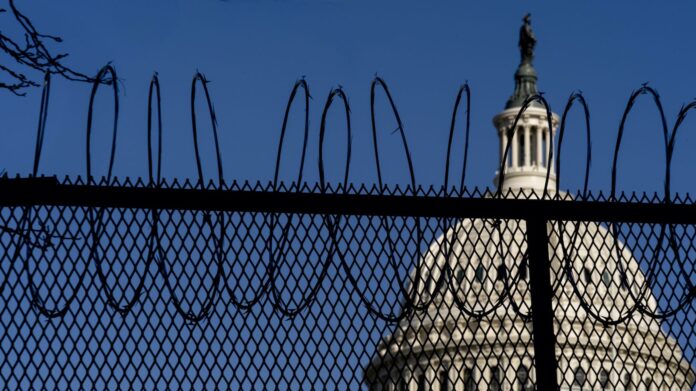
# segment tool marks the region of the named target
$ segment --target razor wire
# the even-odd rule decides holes
[[[281,129],[271,191],[306,191],[312,188],[311,184],[302,184],[309,136],[310,101],[309,84],[302,78],[294,85],[287,103]],[[460,197],[469,192],[465,186],[467,157],[469,148],[471,89],[466,83],[458,90],[451,118],[443,185],[441,189],[430,187],[423,194],[443,194]],[[605,202],[655,202],[656,198],[646,199],[647,195],[618,195],[616,189],[617,163],[626,120],[636,101],[642,95],[651,95],[660,115],[666,155],[665,178],[665,193],[656,201],[668,204],[677,201],[688,202],[689,198],[675,200],[670,193],[671,165],[677,134],[689,111],[696,106],[696,101],[681,108],[671,133],[667,129],[667,123],[659,95],[652,87],[645,85],[631,94],[620,125],[614,152],[610,192]],[[395,102],[385,81],[377,75],[371,85],[370,106],[374,162],[377,176],[377,190],[385,189],[381,166],[375,105],[377,87],[384,92],[397,124],[410,183],[405,189],[395,188],[394,193],[417,195],[417,190],[422,188],[416,181],[413,161],[409,150],[406,133]],[[158,188],[165,186],[161,176],[163,125],[159,76],[155,73],[151,81],[148,96],[147,136],[148,154],[148,186]],[[587,151],[582,192],[573,196],[574,201],[604,200],[603,194],[593,195],[588,188],[591,160],[591,141],[589,108],[581,92],[575,92],[569,97],[560,120],[559,142],[557,146],[556,187],[552,197],[547,190],[552,166],[547,166],[544,190],[539,198],[563,199],[564,195],[559,191],[561,168],[561,153],[566,127],[566,119],[574,103],[579,102],[583,109],[586,128]],[[282,168],[283,147],[291,108],[300,89],[304,95],[304,129],[300,163],[296,180],[286,190],[278,179]],[[112,86],[114,113],[110,152],[106,177],[101,182],[109,183],[112,179],[112,169],[116,156],[119,110],[119,96],[118,83],[110,83],[118,78],[114,66],[108,65],[99,71],[94,80],[88,109],[86,141],[87,184],[95,184],[92,174],[91,144],[94,101],[99,85]],[[218,182],[213,188],[226,189],[223,177],[222,154],[219,144],[218,125],[207,80],[202,73],[197,73],[191,82],[191,112],[193,141],[198,179],[195,183],[202,189],[206,188],[198,145],[199,141],[197,117],[195,107],[197,84],[202,87],[210,121],[215,150],[215,162]],[[270,256],[265,279],[251,301],[238,301],[231,290],[227,288],[234,305],[247,310],[270,292],[276,309],[287,316],[295,316],[312,301],[307,299],[299,308],[291,309],[283,307],[275,282],[278,259],[282,257],[288,231],[292,226],[289,220],[282,228],[284,233],[278,244],[268,237],[265,247]],[[319,138],[319,169],[320,181],[315,191],[328,193],[323,157],[323,140],[328,129],[327,114],[336,97],[342,100],[347,126],[345,171],[339,186],[333,190],[349,193],[349,176],[351,157],[351,114],[346,93],[340,87],[329,92],[321,117]],[[654,279],[655,267],[663,242],[667,240],[672,247],[676,244],[674,240],[665,238],[670,230],[667,224],[662,224],[658,242],[653,250],[655,257],[648,267],[648,272],[637,296],[630,292],[637,306],[616,320],[605,319],[595,313],[576,290],[584,309],[607,324],[616,324],[624,321],[636,310],[654,317],[662,317],[640,304],[649,290],[650,281]],[[545,107],[549,129],[553,128],[551,121],[551,108],[542,94],[526,98],[509,129],[498,178],[498,186],[496,192],[484,191],[479,194],[491,194],[495,198],[522,197],[509,190],[505,195],[501,185],[505,178],[505,162],[511,151],[511,143],[518,129],[517,124],[533,102]],[[451,153],[459,108],[463,95],[466,99],[466,113],[463,164],[459,189],[448,192]],[[361,294],[361,302],[376,316],[384,320],[399,321],[413,312],[425,310],[433,301],[417,303],[420,278],[414,278],[410,287],[408,283],[400,283],[402,309],[400,315],[382,313]],[[212,306],[215,296],[219,294],[218,282],[226,276],[221,263],[224,243],[222,228],[225,224],[223,215],[217,213],[218,232],[210,238],[217,247],[215,283],[203,312],[195,317],[180,307],[179,300],[173,297],[174,304],[182,315],[190,321],[203,319]],[[39,164],[47,125],[51,83],[50,72],[46,74],[41,98],[32,177],[39,176]],[[328,216],[323,219],[332,236],[332,250],[322,268],[324,277],[332,258],[338,258],[342,269],[355,288],[358,284],[338,247],[337,239],[341,219]],[[159,239],[159,219],[157,211],[151,211],[152,222],[151,255],[143,257],[149,261],[153,259],[167,282],[169,278]],[[495,311],[507,297],[505,293],[495,305],[483,312],[472,311],[454,295],[456,306],[470,316],[481,317]],[[50,317],[63,315],[69,306],[58,310],[47,310],[41,306],[41,300],[30,282],[33,301],[41,313]],[[100,234],[100,210],[90,211],[91,235],[94,244]],[[435,284],[434,291],[440,292],[445,286],[453,284],[451,271],[447,265]],[[137,297],[123,307],[116,305],[117,301],[106,288],[105,292],[112,307],[119,313],[125,313],[132,307]],[[31,213],[29,207],[16,233],[31,231]],[[677,308],[668,310],[667,314],[672,315],[692,301],[694,293],[682,297]],[[96,247],[92,256],[102,282],[106,284]],[[441,251],[449,258],[453,245],[450,240],[444,240]],[[390,219],[382,216],[380,226],[387,232],[391,230]],[[416,267],[416,275],[421,275],[422,263],[414,258],[410,263]],[[507,288],[519,281],[518,275],[505,278]],[[270,216],[267,222],[271,232],[277,224],[277,216]],[[156,111],[156,142],[153,144],[152,123]],[[616,239],[614,246],[615,255],[620,258],[620,241]],[[566,263],[565,274],[570,281],[576,280]],[[442,231],[455,224],[451,220],[443,220]],[[416,228],[416,241],[422,242],[422,229]],[[554,160],[554,148],[549,148],[547,162]],[[397,268],[392,255],[387,262],[396,272]],[[317,286],[309,289],[309,299],[317,294]],[[612,235],[618,239],[617,227],[611,224]],[[387,236],[388,247],[394,252],[394,242]],[[567,259],[566,241],[560,241]],[[27,264],[26,272],[31,282],[31,268]],[[212,224],[210,214],[203,217],[207,223]],[[556,280],[555,292],[563,279]],[[555,145],[552,131],[550,145]],[[28,237],[19,234],[20,242]],[[153,156],[153,145],[157,148],[157,154]],[[693,283],[687,278],[687,283],[693,288]],[[316,285],[321,286],[322,276]],[[559,230],[564,231],[564,227],[559,224]],[[536,194],[526,197],[537,198]],[[138,292],[143,288],[141,281]],[[501,234],[499,225],[495,228]],[[499,249],[501,256],[505,250]],[[75,300],[73,295],[68,302]],[[687,276],[683,269],[682,276]]]
[[[224,303],[245,315],[269,305],[278,316],[292,321],[309,315],[338,273],[359,304],[372,319],[399,328],[434,309],[447,297],[453,310],[476,322],[495,316],[507,305],[522,322],[531,322],[535,316],[519,287],[525,283],[529,259],[522,243],[512,243],[525,230],[523,223],[514,219],[461,217],[461,213],[443,216],[360,214],[346,212],[309,214],[267,210],[248,215],[252,222],[245,222],[243,211],[90,206],[35,205],[3,206],[20,217],[5,220],[0,232],[12,239],[0,257],[0,264],[20,265],[31,309],[42,317],[60,320],[86,302],[80,295],[89,290],[84,281],[96,285],[109,311],[124,318],[132,315],[150,293],[152,273],[161,279],[164,291],[158,293],[189,326],[205,323]],[[165,132],[159,76],[154,74],[149,85],[147,111],[147,179],[117,179],[111,172],[117,155],[119,116],[119,91],[115,67],[107,65],[94,77],[87,114],[85,178],[54,180],[55,187],[206,192],[272,194],[290,198],[296,195],[359,197],[369,204],[371,197],[389,197],[394,200],[465,200],[526,201],[561,206],[585,204],[688,206],[695,205],[690,195],[671,194],[672,164],[679,132],[696,101],[683,106],[670,130],[658,92],[647,84],[631,93],[620,123],[613,156],[610,194],[593,193],[588,186],[592,160],[592,143],[589,105],[580,91],[570,94],[559,121],[558,143],[551,130],[543,192],[533,193],[503,188],[507,163],[521,118],[533,103],[543,108],[549,130],[554,129],[551,107],[542,94],[527,97],[506,132],[507,142],[503,147],[496,190],[466,187],[469,154],[472,92],[468,83],[458,88],[450,119],[442,186],[423,186],[417,181],[406,129],[386,81],[377,75],[369,87],[372,152],[377,183],[371,186],[350,182],[353,134],[349,95],[340,87],[330,90],[323,104],[318,130],[318,183],[304,182],[310,133],[311,88],[303,77],[295,82],[288,98],[279,135],[272,183],[225,182],[219,128],[207,77],[198,72],[192,79],[190,101],[192,135],[197,179],[169,182],[162,177],[163,140]],[[559,270],[552,270],[553,297],[562,297],[568,289],[591,320],[606,327],[616,327],[642,315],[655,321],[676,321],[686,328],[695,326],[677,318],[691,310],[695,297],[693,239],[688,225],[665,220],[649,224],[626,222],[606,214],[606,224],[600,221],[568,220],[548,221],[548,245],[558,251]],[[665,158],[664,190],[662,195],[617,192],[618,165],[627,119],[639,97],[650,96],[659,113]],[[621,294],[629,303],[619,311],[608,311],[590,290],[587,270],[576,271],[578,252],[603,251],[583,243],[588,235],[610,247],[603,262],[615,262],[621,284],[632,282]],[[562,145],[566,136],[568,115],[578,103],[583,112],[586,142],[583,187],[576,195],[560,191]],[[407,186],[386,186],[383,176],[377,108],[379,89],[396,123],[408,181]],[[496,279],[485,300],[470,302],[475,288],[460,269],[465,245],[476,247],[480,244],[469,236],[485,232],[493,247],[482,256],[502,262],[495,266]],[[94,105],[99,87],[110,87],[113,97],[113,116],[106,176],[97,180],[92,173],[92,149]],[[84,252],[78,255],[59,300],[47,293],[39,263],[44,256],[57,263],[60,255],[46,256],[48,250],[79,239],[85,242]],[[328,118],[331,110],[341,110],[345,124],[345,159],[338,182],[329,180],[324,159],[326,137],[334,131]],[[117,233],[119,241],[132,235],[133,262],[143,265],[125,276],[130,292],[110,275],[111,265],[118,263],[117,253],[101,247],[116,233],[108,225],[125,226],[136,233]],[[0,185],[41,179],[41,161],[51,94],[51,72],[46,72],[41,96],[31,177],[25,178],[0,177]],[[298,98],[304,104],[299,167],[283,167],[290,114]],[[364,289],[375,276],[362,268],[378,258],[395,289]],[[213,140],[216,178],[205,179],[199,144],[205,136]],[[210,281],[186,291],[182,282],[193,273],[176,265],[182,255],[206,271],[194,277]],[[455,133],[463,130],[463,161],[457,187],[452,161]],[[283,271],[313,269],[304,286],[288,288],[290,277]],[[210,129],[204,137],[195,104],[202,91]],[[17,282],[8,273],[0,278],[0,295]],[[289,185],[279,179],[286,168],[296,175]],[[672,295],[655,297],[653,289],[663,284]],[[512,258],[519,263],[509,270],[503,260]],[[257,234],[238,237],[240,231],[253,229]],[[668,262],[674,275],[666,275],[662,267]],[[248,242],[254,250],[239,250]],[[404,279],[399,273],[404,266],[408,271]],[[193,229],[193,239],[182,238]],[[85,225],[75,233],[69,227]],[[548,189],[553,175],[556,188]],[[200,240],[206,249],[195,247]],[[476,269],[472,280],[480,279]],[[458,121],[462,110],[466,118]]]

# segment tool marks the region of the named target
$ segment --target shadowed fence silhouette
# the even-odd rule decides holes
[[[4,330],[0,338],[0,378],[7,388],[159,388],[402,389],[546,389],[658,387],[688,389],[693,386],[696,343],[694,328],[696,206],[690,196],[671,194],[671,166],[678,132],[695,103],[682,107],[672,128],[668,127],[658,93],[647,85],[631,93],[620,125],[614,151],[610,194],[592,193],[588,187],[592,155],[589,106],[579,91],[570,95],[561,118],[557,146],[548,150],[547,161],[556,160],[556,173],[548,166],[544,191],[534,192],[503,189],[506,159],[502,159],[497,190],[465,187],[470,134],[470,87],[465,84],[457,92],[451,118],[442,187],[422,187],[417,180],[403,122],[386,82],[377,76],[371,84],[371,126],[376,185],[369,186],[350,183],[352,148],[351,111],[346,93],[340,87],[329,91],[319,122],[318,184],[304,183],[310,124],[310,87],[302,78],[291,89],[280,132],[272,183],[225,182],[216,115],[205,75],[196,73],[191,86],[192,134],[198,179],[168,182],[162,178],[162,116],[159,78],[154,74],[148,93],[147,178],[119,179],[112,175],[118,140],[119,92],[115,68],[106,65],[94,79],[87,116],[85,177],[59,179],[41,176],[41,154],[48,121],[51,73],[45,75],[38,119],[37,140],[31,177],[0,178],[0,319]],[[659,111],[666,159],[664,195],[619,193],[615,187],[625,124],[637,99],[651,96]],[[561,155],[567,116],[578,103],[583,110],[587,143],[583,189],[576,194],[560,191]],[[376,105],[378,89],[382,91],[397,125],[409,180],[407,186],[386,186],[382,178]],[[106,177],[93,178],[91,148],[94,101],[99,86],[113,90],[113,124]],[[297,98],[304,101],[304,125],[295,182],[280,181],[289,114]],[[332,108],[344,114],[346,159],[338,182],[330,182],[326,175],[324,141],[332,129],[326,118]],[[198,142],[204,137],[213,137],[217,179],[205,182]],[[450,184],[453,139],[460,125],[464,133],[464,158],[457,187]],[[535,101],[545,107],[551,130],[551,109],[541,94],[527,98],[508,132],[510,141],[526,109]],[[202,91],[213,134],[200,133],[195,107]],[[548,188],[550,175],[557,176],[555,188]]]

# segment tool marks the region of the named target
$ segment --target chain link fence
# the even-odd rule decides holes
[[[0,184],[0,323],[0,381],[5,389],[231,389],[518,390],[544,389],[683,390],[694,389],[696,354],[694,295],[696,211],[690,198],[667,204],[646,198],[575,200],[568,194],[551,195],[542,201],[535,193],[510,193],[502,197],[486,191],[458,194],[408,189],[325,188],[280,188],[234,184],[221,189],[204,189],[186,184],[164,184],[156,188],[130,182],[93,184],[45,179],[3,180]]]

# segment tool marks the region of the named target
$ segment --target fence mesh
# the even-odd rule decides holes
[[[559,388],[636,390],[693,389],[696,358],[694,279],[696,223],[673,222],[667,214],[661,222],[624,221],[608,212],[603,220],[557,220],[549,210],[577,209],[588,202],[607,203],[601,196],[576,202],[566,195],[564,200],[524,201],[527,216],[543,219],[548,259],[541,263],[550,275],[553,334],[542,341],[535,340],[533,326],[544,321],[531,307],[534,287],[528,219],[504,217],[496,209],[414,214],[277,212],[276,205],[260,203],[254,208],[230,206],[220,209],[193,204],[188,208],[93,206],[100,201],[76,196],[61,205],[31,202],[30,206],[5,201],[0,209],[0,379],[5,389],[225,389],[534,390],[542,377],[555,379]],[[424,190],[380,190],[340,189],[315,193],[319,198],[347,192],[358,196],[350,201],[368,207],[378,197],[390,197],[392,203],[410,197],[416,201],[491,199],[492,193],[441,194]],[[540,349],[552,349],[556,368],[542,367],[535,354]],[[247,192],[263,196],[273,188],[229,186],[223,193]],[[611,201],[621,205],[654,204],[649,196]],[[538,196],[520,193],[498,200],[503,203]],[[110,183],[111,189],[146,189],[138,185]],[[297,191],[271,191],[281,200],[290,199]],[[665,207],[690,208],[689,199]],[[91,189],[80,182],[60,186]],[[163,187],[191,189],[177,184]]]

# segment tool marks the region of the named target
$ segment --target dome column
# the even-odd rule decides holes
[[[553,148],[551,135],[555,132],[560,121],[558,115],[552,112],[548,119],[548,113],[543,105],[535,100],[527,102],[529,98],[539,94],[537,87],[537,73],[533,66],[534,48],[536,40],[531,30],[530,19],[527,14],[520,35],[521,61],[514,75],[515,85],[513,93],[506,103],[505,110],[496,116],[493,121],[501,141],[501,154],[499,162],[503,168],[504,180],[500,185],[503,191],[510,189],[539,191],[544,189],[547,167],[550,167],[551,174],[549,178],[548,189],[553,190],[556,186],[554,173],[555,165],[553,161],[547,161],[549,151]],[[505,150],[506,144],[512,142],[510,162],[506,161]],[[527,104],[525,112],[518,118],[519,112]],[[511,126],[518,126],[515,130],[506,135]],[[498,185],[498,178],[494,178],[494,183]],[[551,124],[549,129],[549,119]]]
[[[518,141],[517,143],[519,132],[515,131],[511,134],[512,136],[512,168],[518,168],[518,161],[519,163],[518,156]]]
[[[537,190],[544,190],[547,169],[549,165],[547,161],[549,148],[552,148],[550,133],[555,132],[560,122],[560,118],[554,112],[551,119],[552,129],[548,128],[548,119],[546,109],[530,105],[526,110],[523,116],[519,119],[517,131],[506,134],[517,116],[521,107],[510,107],[499,114],[492,120],[497,129],[500,140],[500,158],[498,165],[503,167],[505,175],[502,187],[504,191],[510,189]],[[555,164],[551,162],[551,173],[548,186],[549,191],[555,189]],[[505,150],[508,143],[511,143],[509,154],[510,162],[505,160]],[[497,175],[493,184],[498,185]]]
[[[531,131],[530,126],[525,126],[524,129],[524,145],[525,151],[524,155],[525,159],[525,167],[531,167],[531,156],[530,133]]]
[[[544,144],[544,138],[545,138],[544,134],[547,130],[542,127],[538,125],[536,129],[537,137],[537,141],[535,146],[537,150],[537,167],[546,167],[546,156],[544,156],[543,148]]]
[[[555,155],[553,155],[550,162],[550,166],[551,172],[555,172]],[[552,142],[553,137],[551,137],[551,133],[549,133],[549,137],[547,137],[549,147],[551,148],[553,147]],[[548,148],[547,150],[547,156],[548,154]]]
[[[505,130],[501,130],[500,133],[500,156],[499,160],[500,162],[504,162],[503,167],[504,165],[504,169],[507,169],[507,163],[505,154],[506,150],[507,142],[507,133]]]

